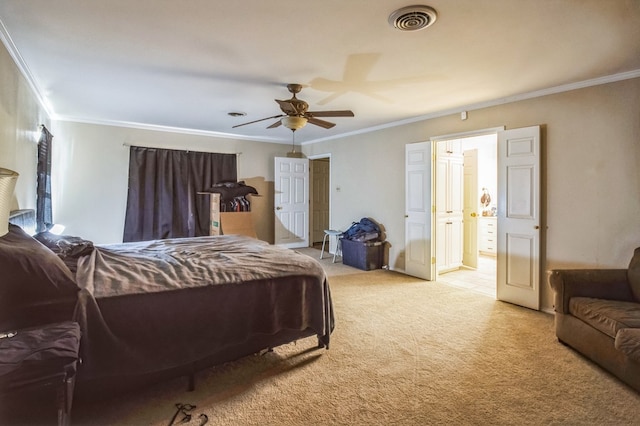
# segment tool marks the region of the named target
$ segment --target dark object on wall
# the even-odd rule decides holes
[[[378,241],[362,242],[345,239],[341,239],[343,263],[350,266],[363,270],[368,270],[381,269],[383,264],[384,250],[384,242]]]
[[[487,188],[482,188],[483,194],[481,197],[480,201],[483,207],[488,207],[491,203],[491,197],[489,193]]]

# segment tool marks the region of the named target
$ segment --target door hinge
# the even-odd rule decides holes
[[[436,258],[434,257],[431,258],[431,263],[434,264],[436,264]]]

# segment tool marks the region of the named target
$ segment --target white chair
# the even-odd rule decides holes
[[[342,236],[343,232],[339,230],[324,230],[324,234],[321,252],[320,259],[323,259],[323,255],[325,250],[325,244],[328,237],[332,236],[336,236],[336,247],[333,258],[333,263],[335,263],[338,252],[341,251],[340,237]]]

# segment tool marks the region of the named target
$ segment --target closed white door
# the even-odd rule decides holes
[[[540,203],[540,131],[539,126],[530,127],[498,132],[498,200],[497,219],[498,223],[497,236],[497,299],[537,310],[540,306],[540,246],[542,221]]]
[[[309,247],[309,164],[306,158],[275,157],[274,190],[275,227],[274,232],[275,236],[274,240],[275,244],[290,248]]]
[[[463,232],[464,180],[463,155],[460,140],[437,141],[435,184],[436,188],[436,264],[438,273],[452,271],[462,266],[463,254]]]
[[[432,142],[423,142],[405,145],[405,273],[422,279],[431,280],[435,279],[435,268],[432,259],[432,217],[431,213],[432,173],[431,163],[432,153]]]

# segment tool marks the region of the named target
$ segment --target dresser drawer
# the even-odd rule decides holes
[[[497,242],[497,218],[493,217],[480,217],[479,220],[479,229],[480,233],[479,238],[479,251],[488,254],[496,254]]]

